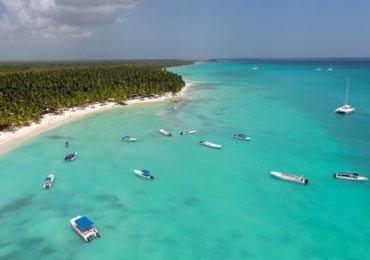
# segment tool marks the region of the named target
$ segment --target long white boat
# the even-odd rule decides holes
[[[44,189],[50,189],[52,186],[55,178],[53,174],[51,174],[47,176],[44,181],[43,186]]]
[[[159,129],[159,132],[163,135],[169,137],[173,136],[172,135],[172,134],[169,130],[163,129]]]
[[[139,170],[135,169],[133,172],[138,176],[148,179],[152,180],[153,178],[154,180],[154,176],[149,173],[152,173],[148,170],[142,169],[144,170]]]
[[[274,171],[271,171],[270,174],[275,177],[281,179],[285,180],[302,184],[308,184],[309,180],[301,176],[298,176],[286,173]]]
[[[333,174],[333,176],[334,178],[339,179],[354,181],[366,181],[369,179],[366,177],[362,176],[357,173],[349,172],[340,171]]]
[[[137,140],[137,138],[132,137],[128,136],[124,136],[123,138],[122,136],[122,141],[129,142],[136,142]]]
[[[78,153],[76,152],[72,153],[70,153],[65,155],[64,161],[66,162],[70,162],[75,160],[77,157]]]
[[[92,239],[96,237],[100,237],[100,235],[98,231],[94,226],[93,222],[85,216],[76,216],[70,220],[70,223],[75,232],[79,235],[87,242],[91,242]]]
[[[220,149],[222,146],[219,144],[213,143],[209,141],[205,140],[201,141],[199,143],[206,146],[217,149]]]
[[[345,98],[343,106],[339,107],[335,110],[336,113],[343,114],[348,114],[354,112],[355,112],[356,109],[350,105],[348,103],[348,98],[350,82],[350,78],[349,78],[347,83],[346,92]]]
[[[195,134],[198,132],[195,130],[185,130],[179,133],[182,135],[190,135]]]

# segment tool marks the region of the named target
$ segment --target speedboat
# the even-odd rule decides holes
[[[179,133],[182,135],[190,135],[195,134],[198,132],[195,130],[185,130]]]
[[[213,143],[209,141],[205,140],[201,141],[199,143],[206,146],[217,149],[220,149],[222,146],[219,144]]]
[[[237,139],[244,140],[248,141],[251,140],[251,139],[252,138],[247,135],[239,133],[236,134],[235,133],[233,137]]]
[[[138,140],[136,138],[128,136],[124,136],[122,139],[123,141],[130,142],[135,142]]]
[[[54,181],[54,177],[55,178],[53,174],[51,174],[47,176],[44,181],[43,188],[45,189],[49,189],[51,188]]]
[[[69,162],[75,160],[77,157],[77,152],[73,152],[75,153],[70,153],[65,155],[64,161],[67,162]]]
[[[75,231],[78,234],[87,242],[91,242],[92,238],[96,237],[100,237],[100,235],[98,231],[94,226],[93,222],[88,218],[85,216],[77,216],[73,218],[70,221],[72,227]]]
[[[308,184],[309,180],[301,176],[298,176],[286,173],[274,171],[271,171],[270,174],[275,177],[281,179],[285,180],[302,184]]]
[[[136,170],[136,168],[133,172],[138,176],[148,179],[152,180],[153,178],[154,180],[154,176],[149,173],[152,173],[148,170],[142,169],[144,170]]]
[[[173,136],[172,135],[172,134],[169,130],[163,129],[159,129],[159,132],[163,135],[169,137]]]
[[[341,179],[355,181],[367,181],[368,179],[367,177],[361,176],[357,173],[348,172],[340,171],[333,174],[333,177],[337,179]]]

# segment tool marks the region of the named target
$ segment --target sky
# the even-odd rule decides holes
[[[364,0],[145,0],[0,0],[0,61],[107,59],[199,59],[222,58],[305,58],[328,57],[370,57],[370,0]]]

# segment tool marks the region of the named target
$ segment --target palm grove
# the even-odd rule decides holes
[[[177,93],[185,84],[180,75],[178,75],[160,68],[140,66],[104,66],[100,67],[92,66],[88,67],[63,68],[54,70],[49,70],[11,73],[0,75],[0,130],[27,125],[34,121],[39,121],[44,113],[51,112],[60,112],[66,108],[111,100],[117,102],[122,102],[132,97],[141,96],[159,95],[168,92]]]

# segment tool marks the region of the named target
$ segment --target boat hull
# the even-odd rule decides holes
[[[133,171],[136,176],[151,180],[155,179],[153,178],[155,177],[149,174],[147,174],[147,175],[142,172],[143,171],[137,170],[135,170]]]
[[[358,181],[356,182],[367,181],[368,179],[369,178],[362,176],[349,176],[351,175],[347,176],[344,176],[340,174],[336,173],[335,174],[334,172],[333,177],[336,179],[352,181]]]
[[[171,132],[164,129],[159,129],[159,132],[163,135],[169,137],[173,136],[172,135],[172,133]]]
[[[273,177],[287,181],[293,182],[301,184],[307,185],[309,181],[306,178],[290,174],[281,172],[271,171],[270,173]]]
[[[207,141],[202,141],[198,142],[202,145],[203,145],[207,147],[209,147],[215,149],[221,149],[222,146],[218,144]]]

